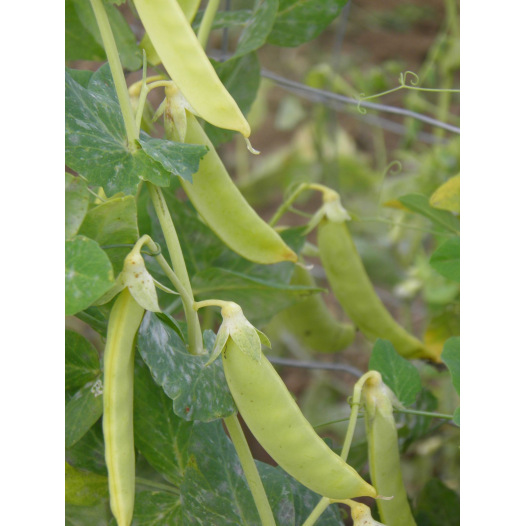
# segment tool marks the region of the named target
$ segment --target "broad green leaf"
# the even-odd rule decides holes
[[[452,336],[456,336],[460,334],[460,322],[459,309],[454,307],[452,308],[448,307],[445,311],[438,314],[431,319],[424,335],[424,344],[438,355],[440,354],[447,339]]]
[[[134,35],[130,27],[121,13],[113,6],[104,2],[108,17],[119,53],[119,57],[124,68],[133,71],[140,69],[142,65],[142,56]],[[97,60],[101,61],[106,59],[103,44],[94,13],[89,0],[73,0],[75,11],[82,25],[88,33],[90,42],[93,39],[102,49],[102,55],[98,58],[90,60]]]
[[[239,57],[232,58],[224,62],[211,61],[221,81],[232,96],[245,116],[247,115],[256,97],[258,91],[260,80],[260,64],[256,53],[253,52]],[[204,129],[212,143],[216,146],[230,140],[235,134],[235,132],[216,127],[206,122]]]
[[[272,30],[266,42],[279,46],[290,47],[296,47],[317,37],[339,14],[347,0],[328,0],[321,2],[314,0],[280,0],[279,10]]]
[[[460,174],[451,178],[438,188],[431,196],[429,200],[430,205],[436,208],[460,214]]]
[[[80,440],[102,415],[103,407],[102,393],[103,389],[101,377],[96,380],[90,382],[73,395],[66,405],[65,412],[65,444],[66,448],[71,447]]]
[[[123,260],[133,247],[122,247],[106,248],[111,245],[124,244],[134,244],[139,237],[136,202],[133,196],[126,196],[113,198],[90,209],[86,216],[79,233],[96,241],[103,247],[111,262],[116,275],[122,270]]]
[[[147,311],[138,333],[138,346],[141,356],[149,368],[156,384],[161,386],[168,397],[173,400],[173,409],[176,415],[187,421],[197,420],[207,422],[233,414],[236,410],[225,379],[221,360],[217,360],[209,366],[204,367],[212,350],[215,337],[211,331],[205,331],[204,338],[207,354],[199,356],[189,354],[183,342],[175,331],[153,314]]]
[[[448,368],[451,374],[453,384],[458,395],[460,395],[460,337],[452,337],[445,342],[442,354],[442,359]]]
[[[215,16],[212,25],[212,30],[228,28],[234,28],[246,25],[251,19],[253,15],[253,11],[246,9],[241,9],[233,11],[218,11]],[[197,12],[197,13],[192,24],[193,29],[197,33],[200,27],[203,18],[204,10],[202,10]]]
[[[163,491],[144,491],[136,493],[135,499],[132,526],[179,526],[183,524],[182,519],[182,511],[180,497],[174,493]]]
[[[65,58],[67,61],[80,60],[101,61],[105,59],[105,53],[103,48],[85,27],[82,23],[76,11],[75,4],[75,0],[65,0]]]
[[[456,282],[460,282],[460,239],[458,236],[449,239],[439,246],[431,256],[430,261],[431,267],[443,276]]]
[[[65,254],[66,269],[65,274],[66,301],[65,314],[72,315],[88,307],[111,287],[114,281],[114,273],[108,257],[96,242],[83,236],[78,236],[71,240],[66,241]]]
[[[81,225],[88,210],[89,200],[89,193],[85,183],[81,178],[65,173],[66,186],[65,193],[65,236],[66,240],[70,239],[76,235]]]
[[[87,383],[96,379],[101,373],[100,363],[98,354],[96,350],[88,340],[82,335],[70,330],[65,330],[65,389],[68,390],[82,387]]]
[[[424,416],[411,414],[399,413],[394,415],[397,421],[398,435],[401,445],[401,451],[406,451],[412,443],[426,436],[436,423],[435,419]],[[415,403],[412,408],[419,411],[432,412],[437,411],[438,405],[438,400],[429,389],[424,387],[418,395]]]
[[[188,443],[192,427],[192,423],[183,420],[174,414],[173,407],[173,402],[153,380],[150,371],[140,358],[136,360],[134,392],[134,426],[135,444],[137,448],[148,461],[164,478],[177,486],[181,484],[187,459]]]
[[[418,194],[409,194],[398,198],[399,201],[408,209],[429,219],[436,225],[446,229],[458,235],[460,228],[459,219],[451,213],[443,210],[439,210],[430,206],[428,198],[426,196]]]
[[[460,427],[460,407],[458,407],[455,411],[453,416],[453,420],[456,425]]]
[[[195,423],[193,429],[189,451],[190,458],[181,487],[181,493],[184,497],[183,502],[183,516],[188,524],[208,526],[212,524],[220,524],[224,526],[234,526],[259,524],[259,519],[254,502],[243,476],[243,472],[233,446],[226,436],[220,421],[206,424]]]
[[[418,526],[460,526],[460,499],[457,493],[449,488],[438,479],[431,479],[426,484],[417,501],[417,506],[414,515]]]
[[[102,423],[100,420],[92,427],[86,433],[73,447],[66,449],[66,461],[79,469],[87,470],[102,475],[107,475],[107,471],[104,454],[104,442],[102,430]]]
[[[169,173],[179,176],[192,183],[192,174],[197,172],[200,159],[207,153],[208,148],[203,145],[183,144],[161,139],[157,139],[149,137],[145,134],[141,134],[141,145],[145,153],[154,160],[159,162]]]
[[[246,23],[238,41],[236,51],[233,57],[239,57],[256,50],[263,45],[272,29],[278,8],[279,4],[279,0],[257,0],[251,17]]]
[[[102,476],[98,474],[87,471],[77,469],[66,462],[65,467],[65,499],[67,503],[79,506],[93,506],[108,497],[108,480],[106,476]]]
[[[102,186],[107,196],[111,196],[119,192],[134,194],[140,181],[147,180],[159,186],[168,186],[173,175],[141,148],[132,154],[127,147],[127,140],[124,123],[111,78],[111,73],[107,64],[99,69],[91,78],[87,89],[78,84],[66,70],[66,164],[84,176],[91,185]],[[166,140],[166,150],[174,154],[174,165],[178,166],[178,173],[197,170],[198,161],[203,152],[203,147],[199,145],[180,145]],[[150,139],[142,132],[141,141],[144,145]]]
[[[375,370],[381,373],[383,381],[393,392],[398,399],[404,406],[408,406],[414,403],[418,394],[422,388],[420,376],[418,371],[415,366],[398,354],[392,344],[386,340],[379,339],[375,342],[369,362],[369,370]]]
[[[78,506],[66,503],[65,510],[65,526],[109,526],[112,516],[109,505],[109,499],[101,502],[94,506]]]
[[[193,276],[191,280],[193,292],[197,300],[206,299],[211,297],[228,301],[232,301],[240,305],[247,319],[256,326],[264,325],[279,311],[290,306],[300,299],[311,294],[321,291],[323,289],[298,286],[294,286],[237,272],[231,271],[225,268],[210,268]]]

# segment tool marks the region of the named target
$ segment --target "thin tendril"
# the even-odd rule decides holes
[[[367,113],[366,109],[361,106],[361,102],[382,97],[389,94],[405,89],[417,91],[439,93],[460,93],[460,89],[423,88],[418,86],[420,80],[418,75],[409,70],[400,73],[399,78],[400,86],[375,94],[367,96],[363,93],[359,95],[357,108],[358,112],[364,115]],[[412,77],[410,79],[408,85],[408,77]]]

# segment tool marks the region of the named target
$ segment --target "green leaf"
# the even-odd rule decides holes
[[[240,57],[258,49],[265,43],[268,36],[272,29],[279,5],[279,0],[258,0],[253,10],[252,15],[245,25],[238,41],[236,51],[233,57]]]
[[[70,239],[76,235],[81,225],[88,210],[89,200],[89,193],[85,183],[81,178],[65,173],[65,180],[66,184],[65,193],[65,234],[66,240]]]
[[[132,154],[128,149],[126,133],[122,116],[111,77],[109,66],[105,64],[91,78],[87,89],[78,84],[66,70],[66,164],[84,176],[91,185],[102,186],[107,196],[111,196],[119,192],[134,194],[140,181],[147,180],[159,186],[168,186],[173,175],[141,149]],[[199,145],[187,145],[182,148],[174,143],[167,141],[167,149],[177,156],[176,165],[182,158],[187,167],[179,166],[179,172],[196,169],[195,159],[197,150],[200,156],[203,147]],[[142,132],[141,139],[142,144],[149,142],[148,136]]]
[[[418,526],[460,526],[460,499],[457,493],[446,486],[438,479],[432,479],[427,482],[419,497],[414,516]]]
[[[67,449],[80,440],[102,415],[103,407],[102,391],[103,387],[101,377],[96,380],[88,383],[76,393],[68,402],[65,409],[65,419],[66,423],[65,430],[65,445]]]
[[[66,304],[65,311],[66,315],[72,315],[88,307],[111,287],[114,281],[113,269],[107,256],[96,242],[83,236],[78,236],[71,240],[66,241],[65,254],[66,267],[65,272]]]
[[[436,423],[435,419],[425,416],[402,413],[397,413],[395,416],[397,422],[398,434],[401,444],[401,451],[406,451],[412,443],[426,436]],[[433,412],[437,410],[438,406],[438,400],[429,389],[424,387],[420,392],[413,407],[416,410],[428,412]]]
[[[316,0],[280,0],[279,11],[267,42],[278,46],[291,47],[296,47],[317,37],[339,14],[347,0],[327,0],[323,2]]]
[[[259,278],[222,268],[210,268],[193,276],[191,280],[193,292],[197,300],[206,299],[211,297],[227,301],[232,301],[240,305],[247,319],[255,325],[263,325],[269,321],[273,315],[295,303],[299,299],[322,290],[318,288],[312,288],[301,286],[294,286],[266,279]]]
[[[459,219],[449,212],[431,207],[428,199],[426,196],[418,194],[409,194],[398,198],[398,200],[408,209],[429,219],[436,225],[440,227],[444,228],[458,235],[460,228]]]
[[[78,469],[82,469],[103,475],[107,475],[107,471],[104,453],[104,442],[102,430],[102,423],[100,420],[94,426],[90,428],[84,436],[72,447],[66,450],[66,460]]]
[[[66,390],[75,389],[83,386],[87,383],[96,379],[101,373],[99,357],[97,351],[85,337],[73,331],[65,330],[65,386]]]
[[[451,337],[445,343],[441,357],[448,368],[451,374],[453,384],[458,395],[460,395],[460,337]]]
[[[133,519],[132,526],[180,526],[182,524],[182,510],[179,496],[165,491],[143,491],[136,493],[135,499]]]
[[[112,516],[109,505],[109,499],[99,503],[95,506],[77,506],[66,503],[65,510],[65,526],[109,526]]]
[[[124,68],[133,71],[140,69],[142,65],[142,56],[134,35],[130,27],[121,13],[113,6],[103,2],[105,7],[119,53],[119,57]],[[94,13],[89,0],[73,0],[74,8],[78,19],[84,28],[83,37],[87,34],[89,42],[95,41],[101,48],[102,54],[97,58],[90,59],[102,61],[106,59],[106,55],[104,49],[103,44]],[[78,60],[83,57],[77,57]]]
[[[244,26],[250,21],[253,16],[253,11],[246,9],[240,9],[233,11],[218,11],[215,16],[212,25],[212,30],[228,28],[235,28],[240,26]],[[201,25],[204,13],[204,9],[197,12],[192,25],[193,29],[197,33]]]
[[[175,331],[150,312],[146,312],[138,334],[138,346],[141,356],[149,368],[156,384],[161,386],[168,397],[173,400],[173,409],[176,415],[187,421],[196,420],[207,422],[233,414],[236,409],[225,379],[221,360],[217,360],[207,367],[204,366],[213,347],[215,337],[211,331],[204,331],[204,341],[208,354],[197,356],[189,354],[183,342]]]
[[[378,339],[374,345],[369,363],[369,370],[377,370],[382,376],[382,380],[393,392],[398,399],[404,406],[408,406],[414,403],[418,394],[422,388],[420,376],[418,371],[415,366],[398,354],[391,343],[386,340]]]
[[[68,61],[78,60],[101,61],[105,59],[105,53],[103,47],[91,34],[82,23],[76,11],[74,0],[65,0],[65,59]]]
[[[447,240],[435,250],[430,259],[430,264],[433,269],[443,276],[456,282],[460,282],[460,238],[457,236]]]
[[[105,248],[109,245],[126,244],[134,244],[139,237],[136,202],[133,196],[115,197],[92,208],[86,216],[79,233],[96,241],[103,247],[111,262],[116,275],[122,270],[124,257],[130,252],[132,247],[125,247]]]
[[[247,115],[256,97],[258,91],[260,80],[260,65],[257,55],[255,52],[238,57],[232,58],[224,62],[211,61],[221,81],[235,100],[244,115]],[[235,134],[235,132],[216,127],[206,122],[204,129],[212,143],[216,146],[230,140]]]
[[[192,183],[192,174],[196,173],[198,169],[200,160],[207,153],[208,149],[205,145],[200,145],[177,143],[166,140],[152,138],[141,132],[141,138],[140,143],[145,153],[155,161],[159,162],[169,173],[179,176]]]
[[[134,431],[136,447],[147,460],[164,478],[177,486],[181,484],[188,456],[187,452],[192,424],[183,420],[174,414],[173,407],[173,402],[153,380],[149,370],[142,360],[138,357],[136,361],[135,372],[134,397]]]
[[[183,516],[189,524],[208,526],[212,524],[220,524],[224,526],[235,526],[253,524],[259,524],[259,519],[252,496],[245,481],[242,477],[242,470],[233,446],[226,436],[220,422],[206,424],[198,423],[194,424],[189,451],[190,458],[181,487],[181,493],[184,497],[183,502]]]
[[[460,407],[458,407],[455,411],[453,416],[453,420],[456,425],[460,427]]]
[[[430,205],[436,208],[453,212],[460,213],[460,175],[456,175],[448,180],[433,193],[429,200]]]
[[[67,503],[79,506],[93,506],[108,497],[108,481],[107,477],[87,471],[79,470],[75,468],[66,462],[65,467],[65,499]]]

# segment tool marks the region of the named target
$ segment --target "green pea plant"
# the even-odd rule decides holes
[[[459,265],[458,56],[458,6],[451,0],[444,2],[444,23],[416,74],[396,57],[370,64],[345,50],[345,32],[407,27],[431,16],[424,8],[376,16],[343,0],[239,0],[66,0],[66,127],[65,222],[66,288],[66,524],[73,526],[261,525],[266,526],[318,525],[451,526],[459,524]],[[260,60],[273,65],[278,52],[287,76],[262,68]],[[334,40],[332,56],[315,43]]]

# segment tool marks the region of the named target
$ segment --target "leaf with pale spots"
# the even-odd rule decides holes
[[[204,343],[208,353],[198,356],[189,354],[184,343],[174,329],[153,313],[147,312],[141,325],[138,336],[138,348],[141,356],[149,368],[155,383],[161,386],[168,397],[172,399],[175,414],[187,421],[197,420],[206,422],[225,417],[236,412],[236,407],[230,393],[225,379],[221,360],[217,360],[205,368],[216,339],[212,331],[204,331]]]
[[[174,174],[187,178],[198,169],[199,160],[204,154],[204,147],[199,145],[181,145],[168,141],[156,139],[150,150],[163,152],[163,163],[159,162],[140,147],[133,153],[128,149],[126,132],[123,119],[111,78],[110,67],[106,64],[93,74],[86,88],[80,85],[66,69],[66,164],[86,178],[89,184],[103,187],[106,195],[111,196],[119,192],[127,194],[135,194],[140,180],[147,180],[159,186],[168,186]],[[141,143],[147,146],[152,138],[141,132]]]
[[[65,297],[66,301],[65,314],[72,315],[90,306],[94,301],[111,288],[114,282],[114,276],[111,264],[107,256],[96,242],[83,236],[78,236],[66,242],[65,251]]]

